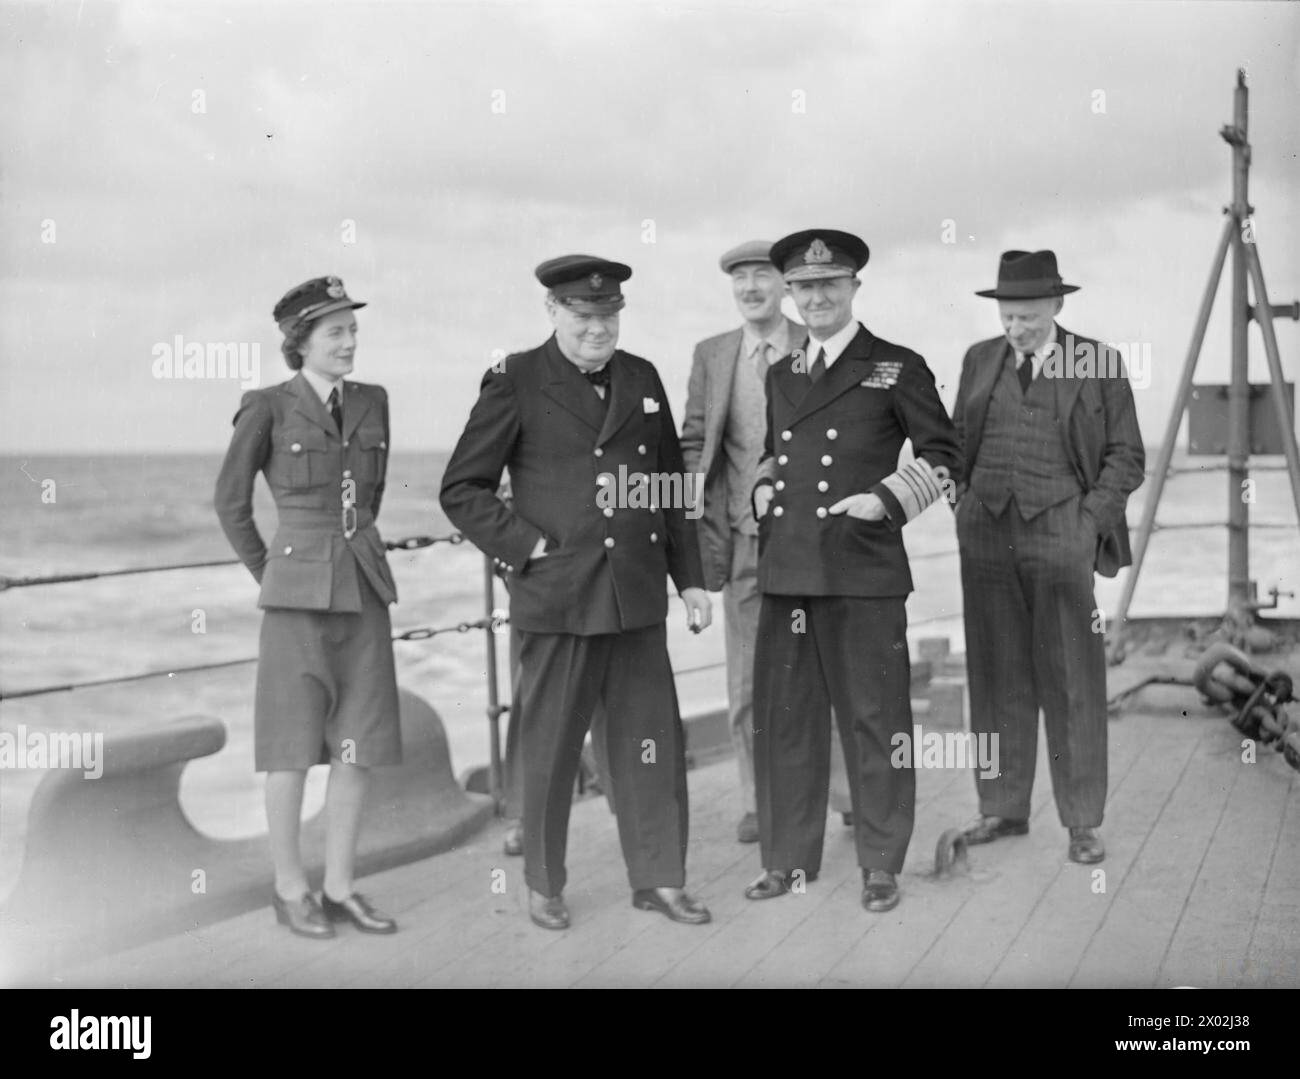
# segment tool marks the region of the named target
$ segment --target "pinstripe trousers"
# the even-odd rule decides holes
[[[975,778],[981,813],[1027,820],[1036,763],[1039,709],[1043,711],[1053,789],[1061,823],[1067,827],[1097,827],[1102,821],[1107,785],[1107,724],[1105,652],[1093,590],[1096,535],[1091,522],[1081,511],[1082,493],[1047,509],[1025,522],[1013,497],[999,517],[968,492],[957,507],[972,732],[998,734],[1000,775],[992,779]]]

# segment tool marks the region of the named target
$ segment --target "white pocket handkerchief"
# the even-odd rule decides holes
[[[645,414],[650,414],[657,413],[660,407],[659,403],[654,397],[645,397],[643,400],[643,410]]]

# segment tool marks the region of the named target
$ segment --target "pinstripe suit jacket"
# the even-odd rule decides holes
[[[1131,389],[1119,351],[1057,326],[1057,339],[1061,347],[1054,367],[1050,358],[1041,374],[1053,379],[1062,440],[1084,494],[1083,507],[1098,525],[1095,571],[1110,577],[1132,561],[1125,512],[1128,496],[1143,483],[1145,455]],[[965,354],[953,418],[965,459],[965,479],[956,487],[959,499],[964,494],[971,474],[977,466],[990,397],[1010,345],[1002,336],[976,343]]]

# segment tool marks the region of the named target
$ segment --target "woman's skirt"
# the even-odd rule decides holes
[[[401,737],[389,609],[371,587],[364,573],[357,573],[363,602],[360,614],[270,608],[263,612],[255,702],[255,766],[257,771],[301,770],[335,760],[367,767],[401,763]]]

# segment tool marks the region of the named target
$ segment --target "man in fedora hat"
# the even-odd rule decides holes
[[[915,777],[910,767],[895,768],[891,761],[895,735],[912,733],[905,601],[913,586],[901,529],[942,495],[961,465],[957,437],[924,359],[908,349],[876,337],[854,318],[852,307],[870,251],[860,238],[838,230],[816,229],[794,233],[773,245],[771,259],[781,270],[809,333],[807,344],[770,368],[766,381],[767,426],[753,497],[758,524],[760,609],[754,673],[755,770],[763,872],[744,892],[752,900],[773,899],[816,879],[820,869],[827,813],[832,710],[846,760],[864,908],[886,912],[899,903],[898,881],[913,828]],[[915,459],[899,467],[900,450],[910,438]]]
[[[444,473],[439,500],[450,521],[510,574],[510,621],[519,634],[519,757],[523,770],[523,856],[531,919],[544,928],[562,930],[571,920],[563,897],[568,820],[585,735],[597,709],[604,707],[608,770],[634,906],[691,925],[710,921],[709,911],[684,892],[688,813],[683,732],[666,640],[667,578],[678,587],[692,629],[703,630],[711,618],[690,507],[676,495],[659,501],[611,496],[625,474],[678,476],[678,492],[685,490],[681,450],[666,393],[652,363],[617,348],[624,282],[633,271],[623,264],[581,254],[544,261],[536,270],[554,332],[541,346],[507,357],[485,374],[477,401]],[[496,494],[508,468],[513,498],[507,506]]]
[[[980,816],[964,833],[969,844],[1026,834],[1036,758],[1039,708],[1044,712],[1054,794],[1061,823],[1069,829],[1068,857],[1085,865],[1103,860],[1104,847],[1099,834],[1107,788],[1106,670],[1102,627],[1093,592],[1093,572],[1112,577],[1131,560],[1125,514],[1127,497],[1144,481],[1144,450],[1129,383],[1118,351],[1062,328],[1055,322],[1065,295],[1078,289],[1062,282],[1053,251],[1006,251],[1001,257],[997,287],[976,293],[997,300],[1004,335],[974,344],[965,354],[954,415],[966,462],[966,479],[957,488],[956,523],[960,549],[972,732],[998,736],[1001,773],[992,779],[976,774]]]

